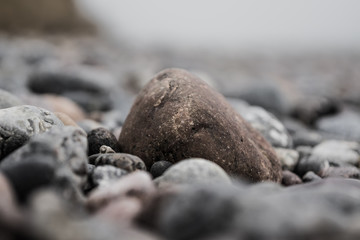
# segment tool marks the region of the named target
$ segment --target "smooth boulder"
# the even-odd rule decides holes
[[[143,89],[139,94],[123,126],[119,139],[121,151],[141,157],[149,170],[154,162],[165,160],[175,163],[184,159],[197,157],[207,159],[216,163],[224,169],[227,173],[245,178],[251,181],[281,181],[281,166],[270,144],[239,115],[227,102],[224,97],[213,89],[200,79],[184,70],[178,69],[166,69],[155,76]]]

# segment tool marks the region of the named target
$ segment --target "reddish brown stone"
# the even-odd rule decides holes
[[[210,160],[218,164],[228,173],[243,177],[252,181],[260,181],[271,180],[277,182],[281,180],[281,166],[272,148],[266,140],[237,114],[227,102],[224,97],[198,78],[185,70],[177,69],[167,69],[157,74],[144,88],[139,94],[123,126],[119,141],[122,151],[138,156],[143,159],[149,170],[154,162],[164,160],[174,163],[184,159],[197,157]]]

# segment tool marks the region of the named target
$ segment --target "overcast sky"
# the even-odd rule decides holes
[[[336,49],[343,48],[360,50],[360,0],[235,0],[183,0],[179,1],[159,0],[78,0],[80,5],[97,20],[101,26],[106,26],[106,31],[115,39],[124,39],[138,46],[163,45],[172,47],[177,46],[190,48],[239,49],[283,48],[298,49],[318,49],[323,48]]]

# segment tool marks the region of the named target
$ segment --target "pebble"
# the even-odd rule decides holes
[[[79,127],[74,120],[70,118],[67,114],[60,112],[54,112],[55,115],[62,121],[65,126],[68,126]]]
[[[91,192],[87,200],[87,206],[91,209],[97,209],[101,208],[105,206],[112,201],[121,198],[134,197],[140,199],[142,202],[147,200],[155,191],[155,187],[153,183],[149,174],[143,171],[138,171],[127,175],[117,180],[111,184],[100,187]]]
[[[52,113],[46,110],[37,107],[26,105],[21,105],[23,106],[18,106],[4,109],[0,109],[0,150],[0,160],[2,159],[12,152],[26,143],[33,136],[47,131],[53,128],[56,128],[64,126],[62,122]]]
[[[288,170],[293,171],[299,160],[299,154],[296,150],[280,148],[275,148],[275,151],[281,163],[283,171],[284,170]]]
[[[122,177],[126,175],[128,172],[122,169],[120,169],[110,165],[106,165],[104,166],[98,166],[94,168],[91,174],[91,176],[92,184],[96,187],[100,185],[105,185],[113,183],[113,182]]]
[[[268,112],[264,109],[260,107],[249,106],[246,102],[240,100],[232,99],[228,99],[229,103],[233,106],[236,111],[254,128],[259,131],[266,140],[274,147],[291,148],[293,144],[291,137],[282,123],[272,114]]]
[[[121,169],[131,172],[138,170],[145,170],[146,172],[146,167],[143,161],[138,157],[130,154],[120,153],[98,153],[100,154],[95,154],[90,156],[89,159],[89,163],[96,165],[94,166],[111,165]]]
[[[313,172],[314,171],[310,171],[306,173],[302,178],[302,179],[304,183],[309,182],[315,181],[317,180],[321,180],[321,177],[320,177]]]
[[[54,181],[67,181],[71,184],[80,188],[86,183],[87,173],[87,142],[85,133],[81,129],[69,126],[60,128],[54,128],[47,132],[33,137],[28,143],[6,157],[0,164],[0,169],[13,179],[13,183],[17,184],[15,191],[20,194],[22,199],[26,199],[31,192],[44,185],[50,184]]]
[[[0,109],[1,109],[23,105],[22,101],[17,97],[11,93],[2,89],[0,89]]]
[[[108,130],[104,128],[97,128],[90,131],[87,138],[88,138],[88,142],[89,156],[95,154],[99,153],[101,145],[105,145],[110,147],[116,152],[120,152],[119,145],[116,137]]]
[[[312,155],[320,159],[323,159],[329,162],[331,165],[338,166],[350,165],[359,166],[360,160],[360,144],[356,142],[352,142],[332,140],[328,140],[321,143],[313,148]]]
[[[329,162],[326,159],[320,158],[314,155],[309,155],[311,156],[306,156],[300,159],[294,171],[296,173],[300,176],[302,176],[309,171],[313,171],[316,175],[323,176],[324,174],[330,166]]]
[[[334,177],[337,178],[349,178],[360,179],[360,172],[359,168],[353,166],[349,166],[333,167],[332,166],[328,168],[323,175],[324,178]]]
[[[186,71],[179,69],[166,69],[155,76],[139,94],[123,126],[119,139],[121,151],[139,156],[149,169],[154,162],[164,160],[175,163],[181,160],[195,156],[201,158],[207,159],[216,163],[228,173],[244,177],[252,181],[281,181],[281,166],[271,146],[261,135],[242,119],[226,101],[224,97],[211,88],[204,82]]]
[[[30,75],[27,84],[29,89],[35,93],[42,94],[55,94],[64,96],[73,100],[88,112],[99,110],[105,111],[112,109],[112,101],[110,95],[115,80],[103,72],[92,69],[87,67],[75,68],[70,69],[61,67],[54,67],[54,69],[40,70]]]
[[[152,165],[150,169],[150,173],[152,174],[153,178],[156,178],[162,175],[167,169],[173,165],[171,162],[165,161],[157,161]]]
[[[223,183],[231,183],[231,180],[227,173],[220,167],[216,164],[210,161],[204,159],[194,158],[192,159],[183,160],[175,164],[166,170],[161,177],[156,178],[154,181],[156,185],[160,188],[167,187],[172,185],[185,184],[193,184],[202,183],[206,184]]]
[[[344,109],[343,111],[335,115],[322,118],[316,122],[316,128],[324,133],[328,134],[330,138],[351,141],[355,141],[360,142],[360,124],[359,126],[360,118],[360,114],[351,109]]]
[[[339,103],[336,101],[328,98],[322,97],[316,97],[312,96],[314,97],[307,97],[304,99],[300,99],[298,103],[295,107],[293,112],[293,116],[308,125],[312,125],[320,118],[327,115],[332,115],[338,112],[340,109]]]
[[[282,173],[282,185],[287,186],[295,185],[297,184],[301,184],[302,182],[301,178],[294,173],[288,170],[284,170]]]

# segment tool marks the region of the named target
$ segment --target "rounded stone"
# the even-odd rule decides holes
[[[282,167],[282,169],[286,170],[290,170],[290,171],[294,170],[294,169],[297,164],[299,160],[299,153],[295,150],[290,149],[276,148],[275,150],[277,155],[280,160]]]
[[[54,114],[44,109],[32,106],[26,105],[18,106],[4,109],[0,109],[0,160],[12,152],[26,143],[32,136],[45,132],[54,127],[60,127],[64,126],[61,120],[57,118]]]
[[[108,130],[104,128],[99,128],[92,130],[88,135],[88,145],[89,153],[87,154],[91,155],[96,154],[100,152],[100,148],[103,144],[104,145],[111,147],[115,152],[119,152],[119,145],[117,140],[115,136]]]
[[[155,180],[155,182],[160,188],[175,184],[195,184],[199,183],[208,184],[217,183],[215,184],[224,183],[231,183],[231,180],[227,173],[218,165],[205,159],[194,158],[192,159],[183,160],[175,164],[165,171],[163,175]]]
[[[282,174],[282,184],[285,186],[289,186],[299,184],[303,183],[302,182],[302,181],[299,176],[298,176],[294,173],[288,170],[284,170]]]
[[[162,175],[167,169],[173,165],[171,162],[165,161],[158,161],[153,164],[150,169],[150,173],[152,174],[153,178],[156,178]]]
[[[320,177],[312,171],[310,171],[306,173],[302,178],[303,182],[310,182],[318,180],[319,180],[323,179]]]
[[[181,69],[167,69],[157,74],[139,94],[123,126],[120,136],[119,141],[122,152],[133,154],[140,157],[149,168],[154,162],[164,160],[175,163],[181,160],[195,157],[207,159],[216,163],[229,173],[243,177],[251,181],[281,181],[281,166],[270,144],[239,115],[227,102],[223,96],[210,87],[200,79]]]

